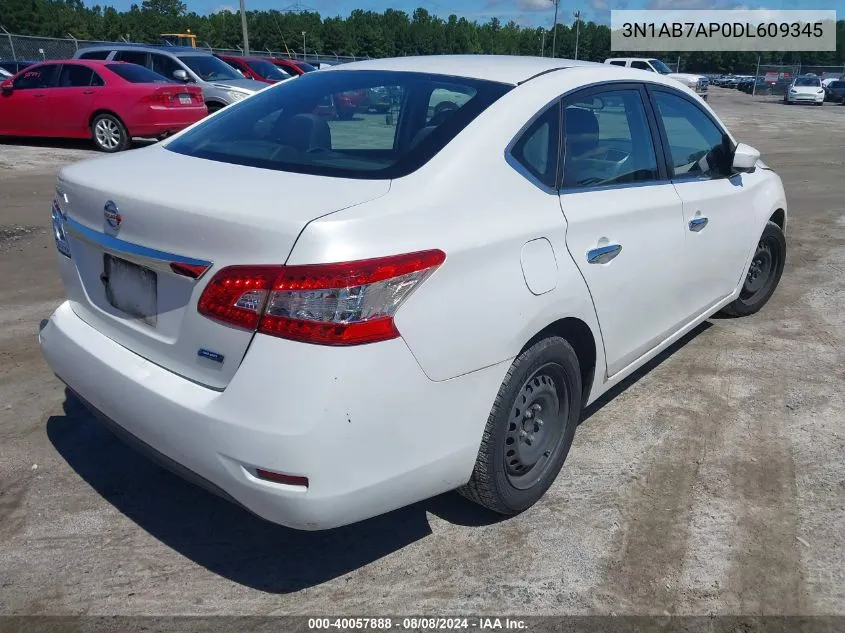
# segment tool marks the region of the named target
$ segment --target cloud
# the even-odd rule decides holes
[[[486,0],[485,9],[491,9],[491,14],[500,15],[504,15],[528,13],[553,11],[554,7],[553,0],[516,0],[515,4],[518,11],[496,11],[495,9],[506,3],[505,0]]]
[[[646,4],[646,9],[659,10],[717,10],[734,9],[743,7],[742,3],[732,0],[649,0]]]

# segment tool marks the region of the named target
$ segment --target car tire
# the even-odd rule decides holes
[[[768,301],[778,286],[784,267],[786,255],[786,242],[784,234],[780,227],[769,220],[761,236],[754,254],[739,296],[721,311],[730,316],[745,316],[753,314],[760,310]]]
[[[206,104],[207,110],[209,115],[210,115],[226,107],[222,104],[214,102],[210,102]]]
[[[555,480],[568,454],[581,413],[582,383],[578,357],[569,342],[560,337],[549,337],[534,343],[513,361],[498,392],[485,427],[475,465],[469,482],[458,490],[465,497],[501,515],[515,515],[530,507],[539,500]]]
[[[91,123],[91,131],[94,144],[99,150],[108,153],[113,153],[125,150],[129,147],[131,140],[125,127],[121,121],[117,116],[107,113],[101,113],[94,117]]]

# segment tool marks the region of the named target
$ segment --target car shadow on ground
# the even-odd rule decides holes
[[[427,513],[431,513],[453,524],[477,527],[501,522],[504,518],[464,499],[456,493],[449,493],[349,526],[321,532],[302,532],[275,525],[170,473],[125,444],[97,420],[70,391],[65,390],[64,415],[50,416],[46,425],[48,438],[58,452],[85,482],[123,514],[160,541],[201,566],[234,582],[270,593],[289,593],[324,583],[399,550],[431,534]],[[711,326],[705,322],[655,358],[585,410],[582,422],[596,413],[611,399],[632,385],[647,372]]]
[[[51,416],[47,422],[47,434],[51,443],[77,474],[118,510],[161,542],[203,567],[234,582],[271,593],[288,593],[317,585],[366,565],[431,534],[427,511],[455,524],[471,526],[489,525],[503,518],[464,499],[456,493],[449,493],[354,525],[321,532],[302,532],[275,525],[170,473],[125,444],[94,418],[72,393],[67,389],[63,415]]]
[[[49,149],[80,150],[97,151],[96,147],[90,139],[41,138],[25,137],[0,137],[0,145],[7,145],[42,148]],[[156,143],[157,139],[147,138],[133,138],[130,148],[142,148]]]

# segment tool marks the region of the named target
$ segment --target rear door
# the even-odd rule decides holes
[[[54,86],[58,68],[57,64],[43,64],[28,69],[18,74],[14,80],[12,92],[0,95],[0,130],[5,134],[36,135],[49,136],[52,132],[49,120],[49,105],[50,94]]]
[[[604,342],[609,376],[616,374],[679,329],[689,317],[680,295],[685,282],[678,267],[684,259],[684,233],[681,200],[666,175],[659,144],[644,88],[636,83],[617,85],[581,91],[564,99],[564,157],[560,205],[568,223],[567,247],[590,289]]]
[[[687,282],[682,290],[690,312],[699,314],[733,292],[738,284],[753,241],[755,228],[754,201],[758,177],[753,174],[737,174],[729,176],[730,142],[724,131],[712,117],[691,98],[670,88],[648,86],[665,147],[672,184],[682,200],[686,243],[683,275]]]
[[[95,72],[90,68],[81,64],[65,63],[60,69],[57,86],[51,91],[49,103],[50,124],[56,134],[63,136],[85,136],[90,134],[89,123],[93,108],[96,92],[103,89],[102,79],[97,75],[95,81]]]

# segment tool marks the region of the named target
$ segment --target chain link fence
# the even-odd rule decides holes
[[[96,45],[139,43],[126,40],[118,42],[98,41],[76,39],[70,33],[67,38],[57,38],[11,34],[0,26],[0,61],[29,62],[38,62],[50,59],[70,59],[78,49]],[[314,52],[293,52],[265,49],[261,50],[251,49],[250,55],[298,59],[313,63],[333,62],[338,63],[360,60],[370,58],[365,56],[329,54]],[[243,49],[235,49],[211,47],[208,43],[198,44],[196,48],[214,53],[243,56]],[[166,43],[162,41],[153,45],[160,45]]]

